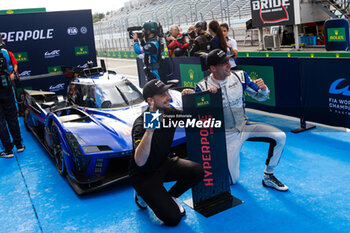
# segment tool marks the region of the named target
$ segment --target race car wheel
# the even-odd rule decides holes
[[[62,177],[66,175],[65,163],[64,162],[63,152],[60,139],[59,139],[57,126],[53,125],[51,130],[52,130],[53,148],[53,153],[56,167]]]

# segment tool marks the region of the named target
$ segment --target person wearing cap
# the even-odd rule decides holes
[[[0,137],[2,144],[4,148],[4,151],[0,153],[0,157],[5,158],[10,158],[14,157],[13,150],[14,144],[16,147],[18,152],[22,152],[25,148],[22,143],[22,139],[17,115],[17,109],[15,103],[15,98],[13,92],[11,81],[10,82],[11,75],[10,75],[13,71],[13,67],[11,64],[11,60],[8,51],[4,48],[4,44],[1,40],[0,57],[0,133]],[[10,131],[13,141],[12,143],[9,132]]]
[[[156,22],[148,21],[143,24],[143,29],[145,38],[138,38],[138,34],[134,32],[133,36],[134,43],[133,47],[136,54],[145,54],[144,58],[145,70],[144,68],[148,81],[152,79],[156,79],[160,80],[159,71],[158,71],[160,67],[159,62],[161,58],[161,54],[159,41],[157,40],[158,32],[158,25]]]
[[[195,92],[208,91],[215,93],[220,87],[222,93],[225,128],[228,165],[231,178],[233,185],[237,182],[239,175],[240,151],[243,143],[247,140],[254,141],[261,141],[270,143],[262,184],[266,187],[270,187],[282,191],[287,191],[288,187],[279,181],[274,175],[274,170],[278,164],[286,141],[286,136],[284,132],[270,125],[259,123],[250,122],[245,114],[245,105],[244,94],[246,93],[258,101],[265,101],[269,96],[269,90],[262,79],[252,81],[246,72],[238,70],[231,71],[229,59],[234,55],[228,55],[220,49],[212,50],[208,55],[206,62],[211,74],[203,80],[198,83]]]
[[[176,226],[185,214],[185,209],[178,203],[177,198],[200,181],[204,174],[202,166],[197,163],[177,157],[170,158],[169,155],[176,128],[165,128],[161,125],[159,129],[144,129],[144,112],[134,122],[132,130],[132,138],[134,154],[131,158],[129,172],[130,180],[136,192],[134,197],[137,205],[142,209],[150,207],[158,218],[166,225],[171,226]],[[149,106],[146,111],[152,113],[153,117],[166,116],[175,116],[182,113],[181,111],[171,108],[170,103],[171,98],[168,92],[170,85],[166,85],[159,80],[151,80],[143,87],[143,97]],[[163,183],[171,181],[177,181],[168,191],[164,188]],[[186,89],[182,91],[183,95],[195,92],[190,89]]]
[[[212,38],[206,31],[207,29],[207,23],[204,21],[200,21],[195,24],[195,31],[197,35],[197,36],[195,39],[189,52],[190,54],[190,56],[194,56],[196,52],[208,52],[210,49],[210,42]]]

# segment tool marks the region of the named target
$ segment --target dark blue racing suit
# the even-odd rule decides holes
[[[143,45],[145,46],[141,46],[139,42],[135,40],[133,47],[136,54],[145,54],[144,61],[145,66],[145,70],[148,80],[155,79],[155,78],[159,80],[160,80],[159,71],[158,73],[159,65],[159,42],[155,39],[157,38],[152,38]]]

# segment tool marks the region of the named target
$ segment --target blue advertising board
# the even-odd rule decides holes
[[[91,61],[97,66],[91,10],[79,10],[75,11],[45,12],[3,15],[0,15],[0,34],[5,42],[8,50],[13,52],[18,63],[19,77],[33,76],[51,73],[56,73],[61,71],[60,66],[78,66],[82,67],[87,66],[87,61]],[[44,81],[48,83],[47,87],[53,86],[50,83],[50,77]]]
[[[302,80],[303,84],[303,93],[305,117],[306,120],[322,123],[334,126],[338,126],[350,128],[350,69],[349,71],[350,63],[350,59],[333,59],[329,58],[319,59],[305,59],[300,59]]]

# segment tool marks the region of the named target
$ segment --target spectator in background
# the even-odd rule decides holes
[[[10,58],[10,64],[12,65],[13,69],[13,70],[10,74],[11,81],[14,82],[14,81],[17,75],[17,79],[18,77],[18,63],[15,58],[13,53],[5,48],[7,47],[6,46],[5,42],[2,39],[0,42],[0,48],[2,48],[6,49],[8,53]]]
[[[225,37],[218,22],[215,20],[214,20],[209,23],[209,32],[213,37],[210,42],[210,50],[219,49],[224,50],[222,51],[227,51],[227,45]]]
[[[182,56],[186,55],[187,49],[189,48],[189,44],[187,43],[186,42],[184,37],[180,32],[180,28],[176,25],[172,25],[171,24],[169,34],[170,32],[170,36],[166,37],[166,39],[169,43],[170,42],[168,46],[169,53],[169,57],[175,57]]]
[[[195,27],[196,26],[193,25],[189,26],[189,27],[187,31],[187,37],[186,41],[188,44],[189,49],[192,48],[193,45],[196,37],[197,36],[196,32]],[[193,37],[191,36],[192,34],[193,36]]]
[[[204,21],[200,21],[195,24],[195,31],[197,35],[197,36],[195,39],[189,52],[190,54],[190,56],[194,56],[196,52],[201,52],[199,51],[208,52],[210,49],[210,40],[213,38],[206,32],[207,28],[207,23]]]
[[[7,50],[8,53],[10,58],[10,63],[13,67],[13,71],[10,75],[10,77],[12,84],[15,97],[16,97],[17,107],[19,115],[19,116],[23,116],[24,112],[23,105],[23,94],[21,93],[17,94],[17,90],[20,86],[20,80],[18,72],[18,63],[16,60],[14,55],[11,51]],[[0,47],[5,48],[6,50],[6,45],[4,41],[2,41],[0,45]]]
[[[195,31],[196,29],[194,25],[193,25],[189,26],[189,27],[187,31],[188,32]],[[194,37],[193,39],[195,39]]]
[[[8,51],[4,48],[4,44],[1,39],[0,46],[0,138],[5,150],[0,153],[0,157],[5,158],[10,158],[14,157],[13,151],[13,147],[15,144],[18,153],[24,151],[25,147],[22,143],[22,141],[18,119],[14,96],[10,78],[14,78],[13,69]],[[8,130],[10,131],[13,141],[12,143]]]
[[[227,55],[234,55],[234,57],[230,59],[231,70],[238,70],[237,65],[235,61],[236,56],[237,58],[238,52],[237,43],[235,39],[232,39],[228,37],[229,27],[227,23],[222,23],[221,22],[220,27],[226,40],[227,48]]]

